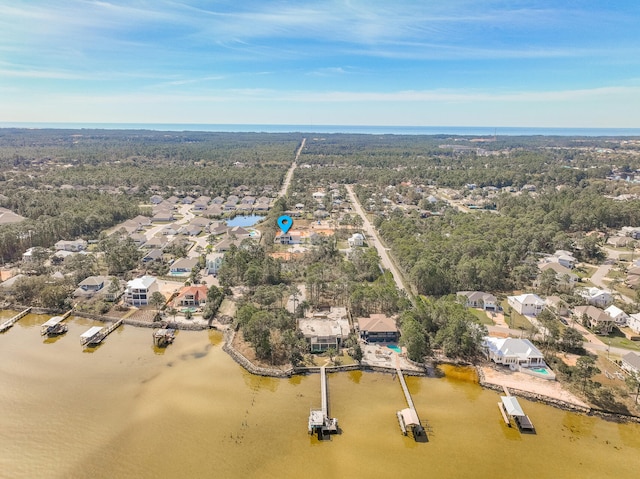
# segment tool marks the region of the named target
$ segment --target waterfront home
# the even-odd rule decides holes
[[[544,360],[544,356],[528,339],[512,338],[502,338],[489,336],[484,338],[483,344],[488,358],[495,363],[504,365],[517,367],[546,366]]]
[[[603,308],[613,303],[613,298],[612,294],[605,290],[594,287],[590,287],[588,288],[582,288],[576,292],[577,294],[587,300],[587,302],[591,305]]]
[[[339,352],[343,342],[348,336],[350,332],[349,322],[347,316],[346,308],[342,307],[332,307],[330,310],[320,311],[309,314],[298,320],[298,327],[309,345],[311,353],[322,352],[332,348]]]
[[[368,317],[361,317],[357,319],[360,338],[368,342],[388,342],[390,343],[397,342],[399,338],[399,330],[398,330],[395,318],[389,317],[384,314],[376,313],[377,314],[372,314]]]
[[[604,310],[615,322],[619,326],[626,326],[629,315],[621,309],[614,305],[611,305]]]
[[[185,286],[179,291],[173,302],[174,307],[200,307],[206,302],[208,287],[205,285],[194,285],[192,286]]]
[[[128,280],[124,295],[124,300],[126,304],[137,306],[145,306],[149,304],[149,300],[154,292],[159,291],[159,287],[155,277],[146,275],[143,276],[129,281]]]
[[[545,303],[537,294],[524,294],[516,296],[507,296],[508,303],[514,310],[522,315],[529,316],[536,316],[545,308]]]
[[[612,330],[615,323],[614,319],[601,309],[592,305],[580,306],[575,307],[573,313],[575,318],[581,321],[583,325],[591,329],[598,334],[609,334]]]
[[[489,293],[478,291],[461,291],[456,293],[457,297],[463,299],[465,306],[473,308],[481,308],[485,310],[495,311],[497,308],[497,298],[493,295]]]
[[[78,284],[78,288],[74,291],[73,295],[74,297],[91,298],[110,284],[111,278],[104,276],[89,276],[82,281]]]
[[[640,355],[630,352],[621,357],[621,366],[623,370],[630,372],[628,373],[636,374],[640,373]]]

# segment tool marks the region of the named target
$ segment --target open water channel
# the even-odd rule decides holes
[[[83,352],[78,336],[96,322],[70,317],[68,334],[50,341],[39,336],[39,325],[49,317],[29,315],[0,337],[0,478],[245,478],[282,477],[382,478],[393,477],[474,478],[516,477],[521,478],[636,478],[640,465],[640,425],[618,424],[522,400],[522,406],[537,428],[537,435],[524,435],[505,426],[496,405],[500,395],[477,386],[474,370],[447,367],[443,378],[407,378],[420,418],[428,423],[429,442],[420,444],[401,435],[395,413],[406,405],[398,380],[389,374],[355,372],[331,374],[329,380],[331,415],[338,418],[343,433],[321,442],[307,434],[308,409],[319,406],[319,375],[279,379],[257,377],[246,372],[222,351],[222,336],[216,331],[178,333],[175,343],[164,350],[153,349],[151,330],[124,326],[108,337],[104,344],[90,352]],[[10,312],[0,312],[0,318],[10,317]]]

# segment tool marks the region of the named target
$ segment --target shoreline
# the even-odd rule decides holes
[[[169,320],[169,325],[177,330],[200,331],[212,329],[223,332],[223,344],[222,349],[238,364],[251,374],[259,376],[281,378],[290,378],[296,375],[303,375],[319,373],[321,369],[319,366],[291,367],[284,368],[258,366],[237,350],[232,344],[236,331],[222,324],[213,321],[207,325],[199,324],[171,323]],[[631,422],[640,424],[640,416],[630,414],[616,413],[576,403],[548,395],[528,391],[509,385],[508,389],[515,396],[554,407],[558,409],[594,416],[613,422]],[[473,368],[476,372],[479,387],[502,393],[504,385],[487,380],[482,365],[466,362],[447,361],[442,358],[438,358],[429,366],[424,363],[412,363],[423,370],[402,370],[403,375],[423,377],[436,377],[435,371],[439,365],[463,366]],[[325,367],[327,372],[332,373],[352,371],[377,372],[389,374],[396,374],[397,368],[359,363],[355,364]],[[120,320],[120,318],[74,311],[72,315],[106,323]],[[157,322],[146,322],[124,319],[124,324],[135,327],[152,328],[161,327]],[[31,314],[60,314],[60,310],[32,307]],[[5,310],[21,311],[27,308],[19,305],[2,305],[0,309]]]

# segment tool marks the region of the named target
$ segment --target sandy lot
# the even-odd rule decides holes
[[[563,388],[560,382],[542,379],[518,372],[513,372],[505,368],[489,365],[481,367],[485,377],[485,382],[516,389],[545,396],[577,405],[583,407],[589,407],[588,405],[571,393]]]

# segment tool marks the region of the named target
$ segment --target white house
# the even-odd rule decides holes
[[[206,256],[205,275],[216,275],[221,267],[223,261],[224,255],[223,253],[211,253]]]
[[[640,357],[637,353],[629,352],[621,358],[621,368],[631,373],[636,373],[640,372]]]
[[[87,246],[87,242],[82,239],[71,241],[61,240],[55,243],[55,247],[56,251],[62,251],[77,252],[86,250]]]
[[[146,275],[127,282],[127,286],[125,291],[124,298],[125,303],[135,306],[144,306],[149,304],[149,299],[154,292],[159,291],[158,284],[155,277]]]
[[[361,247],[364,245],[364,236],[360,233],[355,233],[349,238],[348,239],[348,243],[350,247],[358,246]]]
[[[614,320],[617,325],[622,326],[626,325],[629,315],[615,305],[612,305],[607,308],[604,311]]]
[[[584,288],[577,291],[578,295],[586,299],[588,303],[595,306],[604,308],[613,303],[613,296],[607,291],[594,287]]]
[[[564,250],[557,250],[553,255],[558,263],[567,268],[572,269],[574,268],[577,261],[575,257],[568,251]]]
[[[634,333],[639,334],[640,334],[640,313],[635,313],[637,314],[631,314],[627,320],[627,325]]]
[[[507,296],[508,303],[514,310],[523,315],[536,316],[545,308],[545,302],[537,294],[523,294],[516,296]]]
[[[526,367],[533,366],[545,366],[544,355],[527,339],[489,337],[484,338],[483,346],[485,346],[487,357],[497,364],[512,365],[518,367],[522,366]]]
[[[465,306],[473,308],[481,308],[485,310],[489,310],[494,311],[497,309],[497,298],[493,295],[489,293],[477,291],[461,291],[456,293],[458,297],[464,298]]]

